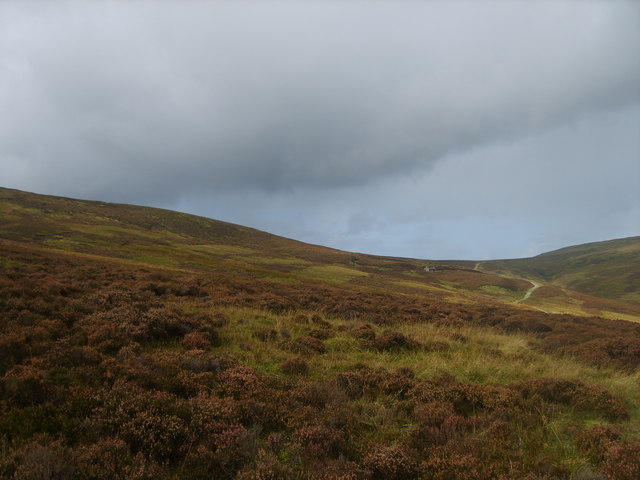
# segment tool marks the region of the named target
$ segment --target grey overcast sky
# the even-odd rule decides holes
[[[528,256],[568,245],[640,234],[640,1],[443,1],[155,2],[151,1],[39,2],[9,1],[0,2],[0,186],[57,195],[164,207],[246,225],[307,242],[367,253],[424,258],[484,259]]]

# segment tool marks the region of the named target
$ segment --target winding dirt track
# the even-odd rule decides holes
[[[526,279],[519,277],[513,277],[515,278],[519,278],[527,281],[532,284],[531,288],[527,290],[524,296],[514,303],[522,303],[529,299],[533,292],[537,289],[543,285],[531,279]],[[474,267],[474,271],[482,272],[481,265],[484,262],[477,262]],[[539,309],[537,309],[543,311],[545,310]]]
[[[529,279],[526,280],[531,283],[533,286],[528,290],[527,291],[523,297],[515,302],[516,303],[521,303],[527,300],[535,290],[541,286],[541,284]]]

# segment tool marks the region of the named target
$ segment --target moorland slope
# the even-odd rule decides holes
[[[297,242],[244,227],[160,209],[66,199],[0,188],[0,478],[155,479],[511,479],[636,479],[640,470],[640,327],[620,318],[638,319],[637,302],[598,297],[546,284],[554,279],[525,269],[491,273],[492,265],[457,262],[444,263],[356,254]],[[532,280],[545,283],[522,302]]]
[[[486,262],[485,268],[494,271],[509,272],[533,278],[537,278],[559,286],[596,296],[625,300],[640,301],[640,236],[568,247],[539,255],[531,258]]]

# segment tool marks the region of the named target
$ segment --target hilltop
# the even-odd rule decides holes
[[[640,326],[640,309],[633,296],[634,278],[619,269],[637,262],[637,238],[565,249],[530,259],[489,262],[445,262],[365,255],[306,244],[237,225],[161,209],[53,197],[0,188],[0,455],[0,478],[159,479],[451,479],[635,479],[640,468]],[[608,286],[606,278],[614,271],[622,275]]]

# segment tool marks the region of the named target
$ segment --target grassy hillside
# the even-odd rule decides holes
[[[623,300],[640,301],[640,236],[593,243],[559,249],[532,258],[485,262],[484,269],[514,273],[531,278],[537,278],[562,287],[568,288],[591,295]]]
[[[544,313],[519,300],[531,285],[526,279],[474,270],[474,265],[439,265],[437,272],[425,272],[426,261],[354,254],[300,243],[243,227],[163,210],[48,197],[0,189],[0,478],[111,479],[366,479],[636,479],[640,463],[640,329],[636,323],[585,315],[582,298],[578,315]],[[568,294],[564,291],[554,299],[561,310]]]
[[[437,272],[425,272],[425,267],[435,263],[423,260],[372,256],[347,252],[298,242],[246,227],[161,209],[53,197],[0,188],[0,239],[19,242],[50,251],[64,251],[119,259],[127,263],[158,265],[182,271],[233,272],[255,279],[283,283],[316,282],[347,285],[361,290],[402,293],[408,295],[428,295],[432,298],[461,303],[515,304],[532,285],[526,278],[495,274],[486,268],[475,270],[470,265],[439,264]],[[605,316],[611,318],[640,319],[640,303],[608,301],[570,291],[551,291],[546,300],[539,295],[518,306],[537,308],[550,312]]]

